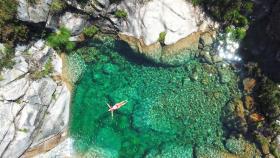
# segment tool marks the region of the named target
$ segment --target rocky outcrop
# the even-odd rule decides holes
[[[201,39],[205,36],[209,36],[212,40],[211,39],[212,42],[214,38],[216,33],[211,31],[209,32],[204,32],[206,33],[198,32],[192,33],[192,34],[180,40],[173,44],[169,45],[162,46],[159,42],[149,45],[146,45],[142,39],[138,39],[134,37],[122,34],[119,34],[120,39],[127,42],[132,48],[134,51],[140,54],[157,63],[171,65],[180,65],[185,63],[191,59],[192,58],[199,55],[200,49],[199,47]],[[207,46],[213,44],[209,42]]]
[[[46,22],[49,12],[49,6],[51,5],[52,1],[53,0],[36,0],[34,3],[34,4],[27,0],[19,0],[19,4],[17,10],[17,17],[18,19],[23,21],[37,23],[42,22]]]
[[[122,20],[118,20],[115,18],[111,18],[119,29],[120,31],[120,38],[129,43],[132,47],[145,56],[157,62],[169,64],[173,65],[183,63],[191,53],[198,50],[198,47],[201,36],[210,36],[210,39],[215,37],[215,33],[210,30],[218,26],[215,23],[205,16],[201,9],[195,7],[189,2],[182,0],[154,0],[147,2],[124,0],[118,6],[118,10],[123,10],[128,13],[127,17]],[[163,42],[166,46],[162,46],[158,40],[160,33],[164,33],[165,35]]]
[[[40,40],[26,50],[17,48],[16,57],[13,59],[18,63],[11,69],[5,69],[2,73],[3,79],[0,84],[0,123],[2,126],[0,130],[0,157],[19,157],[23,155],[27,149],[33,148],[40,144],[41,144],[62,132],[67,128],[69,115],[70,93],[65,84],[60,80],[51,79],[56,75],[61,75],[61,71],[57,71],[59,67],[61,60],[58,60],[57,56],[53,50],[50,47],[46,46],[44,41]],[[49,60],[52,60],[52,63],[56,63],[54,71],[47,75],[40,78],[32,79],[32,73],[35,73],[33,69],[36,64],[36,71],[42,71]]]
[[[109,9],[110,5],[110,0],[88,0],[84,1],[74,0],[66,0],[66,3],[71,6],[77,9],[87,13],[93,16],[94,17],[100,17],[98,16],[106,14],[108,9]]]
[[[73,35],[77,35],[81,34],[84,28],[87,24],[87,17],[84,15],[76,13],[69,12],[65,12],[64,14],[60,16],[61,15],[50,15],[48,18],[48,22],[47,20],[46,27],[48,28],[57,29],[61,27],[64,27],[68,29],[72,34]]]

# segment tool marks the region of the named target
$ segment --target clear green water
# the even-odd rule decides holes
[[[138,57],[133,57],[131,50],[111,39],[106,39],[103,41],[94,41],[88,46],[77,51],[81,54],[85,52],[92,54],[86,58],[88,62],[84,73],[80,81],[76,83],[74,94],[73,92],[70,128],[70,134],[76,142],[74,144],[77,151],[81,153],[90,153],[87,157],[125,157],[129,158],[138,157],[193,157],[196,147],[203,148],[213,147],[223,149],[223,134],[224,134],[221,117],[222,109],[233,95],[238,95],[237,78],[233,71],[229,68],[220,68],[229,79],[227,83],[220,83],[220,78],[217,72],[218,66],[202,63],[195,59],[189,61],[186,65],[179,67],[164,67],[157,65],[152,65]],[[115,111],[113,119],[108,111],[107,102],[112,105],[123,100],[128,100],[128,103],[120,109]]]

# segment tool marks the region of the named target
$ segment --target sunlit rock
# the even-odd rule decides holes
[[[23,21],[37,23],[46,21],[49,13],[49,8],[52,2],[52,0],[43,0],[35,1],[33,5],[32,2],[31,2],[27,0],[19,0],[19,4],[17,10],[17,17],[18,19]]]
[[[216,26],[216,24],[208,18],[200,8],[194,6],[189,2],[182,0],[154,0],[146,2],[144,1],[133,1],[125,0],[118,5],[118,9],[123,10],[129,14],[124,20],[120,20],[120,23],[115,22],[120,31],[119,35],[121,39],[125,41],[137,52],[156,62],[173,65],[179,65],[189,60],[193,53],[198,50],[199,41],[201,36],[209,31],[209,36],[202,38],[204,45],[211,44],[215,35],[213,30]],[[165,46],[161,46],[160,42],[158,41],[160,33],[166,33],[163,42]],[[112,16],[112,21],[117,21],[113,18]]]
[[[1,97],[5,100],[14,101],[23,96],[26,92],[28,88],[30,83],[28,79],[27,78],[23,78],[18,80],[17,80],[0,88],[0,97]]]

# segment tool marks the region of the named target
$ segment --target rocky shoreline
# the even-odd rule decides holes
[[[223,62],[223,58],[217,54],[209,54],[214,43],[218,41],[219,24],[206,15],[201,8],[193,6],[190,2],[182,0],[154,0],[150,1],[142,0],[124,0],[115,4],[108,0],[100,0],[79,2],[75,0],[38,0],[32,4],[26,0],[19,0],[17,10],[17,20],[40,26],[58,33],[62,27],[68,28],[71,35],[69,41],[81,43],[89,38],[83,30],[95,25],[101,33],[114,35],[119,39],[125,42],[138,54],[156,63],[171,66],[186,64],[193,57],[201,57],[202,61],[210,64]],[[11,69],[4,69],[0,75],[0,117],[2,126],[0,130],[0,157],[31,157],[35,156],[44,157],[69,155],[72,151],[67,150],[63,153],[55,153],[64,145],[71,146],[72,141],[67,135],[71,97],[74,82],[79,80],[70,78],[72,69],[67,69],[71,64],[67,63],[67,52],[62,53],[50,47],[47,42],[42,39],[36,39],[26,44],[15,46],[15,55],[12,60],[16,63]],[[262,75],[252,75],[251,68],[255,74],[258,68],[251,66],[246,66],[243,76],[244,98],[233,99],[232,103],[239,125],[235,122],[228,128],[233,128],[233,135],[244,135],[255,136],[264,155],[273,157],[268,144],[276,144],[274,151],[280,151],[280,134],[275,133],[265,135],[265,128],[255,128],[255,123],[264,122],[263,126],[271,124],[271,120],[265,123],[267,116],[263,116],[257,106],[257,91],[260,87]],[[269,33],[279,42],[279,32],[277,28],[278,10],[274,7],[270,25],[271,31]],[[0,60],[5,52],[5,46],[0,44]],[[252,50],[252,54],[257,54],[264,49],[260,47]],[[257,134],[248,133],[248,126],[258,132]],[[226,82],[225,75],[220,70],[222,80]],[[277,72],[273,70],[274,78],[279,78]],[[278,60],[279,52],[274,53]],[[75,73],[79,77],[81,70]],[[247,47],[241,50],[248,51]],[[272,134],[277,136],[271,139]],[[276,122],[280,120],[278,115]],[[277,65],[279,62],[272,62]],[[40,155],[38,154],[48,152]]]

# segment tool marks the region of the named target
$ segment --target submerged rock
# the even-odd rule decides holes
[[[225,147],[226,145],[227,150],[228,150],[232,153],[240,157],[249,157],[247,158],[256,157],[256,158],[258,157],[260,158],[261,157],[261,153],[257,150],[256,146],[247,141],[242,138],[237,139],[233,138],[229,138],[231,139],[227,139],[226,143]]]
[[[224,125],[228,130],[229,132],[233,134],[242,133],[246,133],[247,129],[247,123],[245,117],[243,103],[240,99],[236,98],[228,102],[228,104],[224,107],[223,112],[223,121]]]
[[[169,143],[171,144],[165,144],[160,151],[155,149],[153,150],[144,157],[147,158],[183,158],[181,157],[188,158],[193,158],[193,147],[190,145],[185,145],[187,146],[181,145],[180,145]]]
[[[199,147],[195,148],[195,157],[200,158],[240,158],[239,156],[228,152],[224,150],[219,149],[211,147]]]
[[[251,93],[256,84],[256,80],[252,78],[245,78],[243,81],[244,92],[245,91],[247,93]]]

